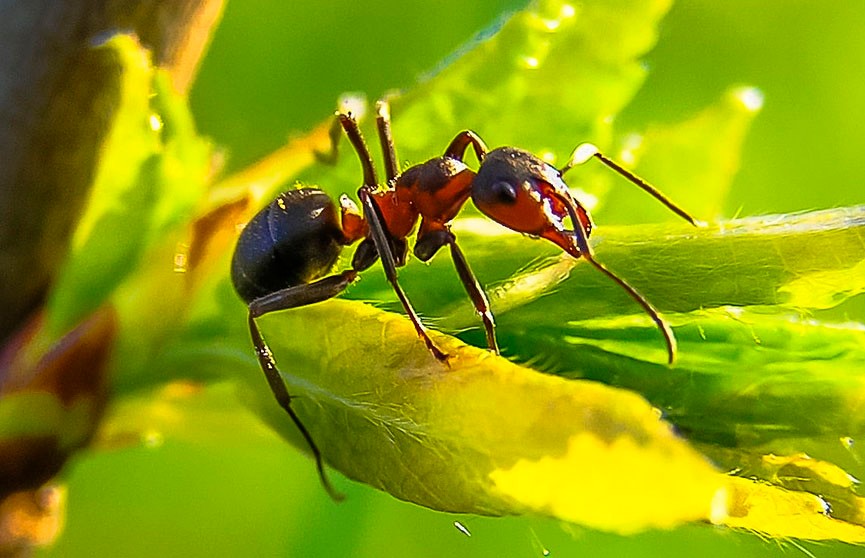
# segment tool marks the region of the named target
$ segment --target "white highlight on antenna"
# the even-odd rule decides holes
[[[583,143],[576,147],[569,160],[569,166],[580,165],[585,163],[599,152],[599,149],[594,144],[588,143]]]
[[[365,95],[358,93],[345,93],[339,98],[338,102],[339,112],[343,114],[349,114],[359,121],[363,119],[367,111],[367,101]]]

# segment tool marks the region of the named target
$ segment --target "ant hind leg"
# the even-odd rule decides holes
[[[333,122],[328,130],[329,146],[327,150],[321,150],[317,149],[313,150],[314,156],[318,162],[331,166],[336,165],[339,157],[339,144],[342,137],[342,127],[338,118],[334,118]]]
[[[340,274],[327,277],[313,283],[294,286],[264,296],[254,300],[249,304],[248,315],[248,325],[258,361],[273,394],[278,403],[289,416],[306,442],[314,458],[321,483],[334,501],[340,501],[345,497],[335,490],[327,477],[321,453],[311,435],[291,405],[292,398],[285,385],[274,358],[255,321],[256,318],[275,311],[299,307],[332,298],[344,290],[357,277],[357,271],[349,270]]]

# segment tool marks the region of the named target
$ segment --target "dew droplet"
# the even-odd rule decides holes
[[[161,130],[163,126],[163,123],[161,119],[158,115],[154,113],[149,116],[149,124],[151,129],[155,132],[157,132]]]
[[[339,98],[338,103],[339,111],[344,114],[349,114],[358,120],[362,120],[367,112],[367,101],[365,95],[358,93],[345,93]]]
[[[174,272],[179,273],[185,273],[188,269],[188,258],[189,246],[184,243],[179,243],[176,248],[176,251],[174,257]]]
[[[471,533],[465,525],[458,521],[454,521],[453,526],[459,531],[468,537],[472,537]]]
[[[764,101],[764,97],[763,93],[759,88],[753,87],[743,87],[738,89],[734,93],[735,97],[739,100],[746,110],[753,112],[757,112],[762,108]]]
[[[164,442],[164,437],[162,433],[154,429],[150,429],[142,433],[141,439],[144,446],[151,449],[156,448],[162,446]]]
[[[554,31],[561,25],[561,21],[557,19],[544,19],[542,22],[544,27],[549,31]]]

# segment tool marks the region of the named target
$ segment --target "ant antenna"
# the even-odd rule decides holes
[[[594,144],[584,143],[576,147],[568,161],[560,171],[561,176],[575,166],[583,164],[594,156],[605,165],[624,177],[637,186],[644,190],[663,204],[674,213],[678,215],[696,227],[702,227],[706,224],[694,218],[648,182],[622,166],[602,153]]]
[[[674,364],[677,351],[676,339],[670,327],[652,304],[627,282],[594,258],[593,252],[588,242],[588,237],[586,232],[580,224],[574,205],[566,202],[565,206],[574,225],[574,235],[582,257],[598,270],[619,285],[633,300],[639,304],[650,317],[660,331],[664,338],[667,349],[668,362],[669,366]]]

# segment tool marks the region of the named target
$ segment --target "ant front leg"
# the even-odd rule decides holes
[[[305,284],[289,287],[253,300],[248,305],[248,323],[251,336],[260,366],[266,377],[269,386],[278,403],[289,416],[300,432],[313,455],[321,482],[330,496],[337,501],[343,500],[343,495],[336,491],[327,478],[321,454],[311,435],[291,406],[292,396],[288,393],[274,358],[257,325],[255,319],[271,312],[299,307],[333,298],[347,288],[357,275],[357,271],[349,270],[340,274],[324,278],[309,284]]]
[[[484,324],[488,348],[492,353],[500,354],[495,333],[495,322],[486,293],[471,269],[462,251],[457,244],[455,235],[448,230],[439,229],[426,232],[419,236],[415,248],[415,255],[422,261],[428,261],[442,247],[447,244],[450,250],[451,256],[458,275],[477,312]]]

